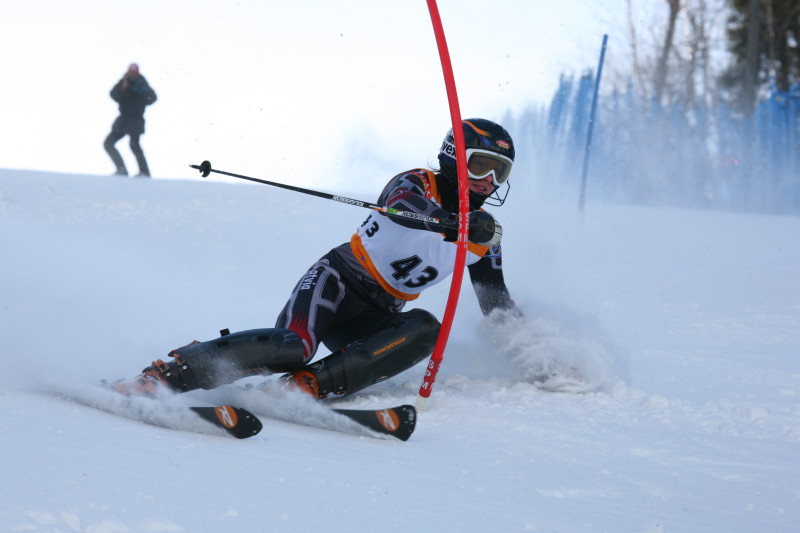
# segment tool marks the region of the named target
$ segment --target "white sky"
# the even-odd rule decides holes
[[[424,0],[383,1],[355,0],[236,1],[140,0],[134,3],[80,0],[70,2],[33,0],[5,5],[0,23],[1,120],[0,167],[108,174],[114,169],[101,144],[118,112],[107,92],[135,60],[160,99],[146,111],[147,132],[141,140],[154,177],[195,177],[189,165],[209,158],[216,168],[273,180],[320,186],[349,166],[359,178],[384,183],[386,167],[399,170],[434,162],[438,147],[451,122],[430,16]],[[545,105],[554,93],[560,72],[595,67],[603,33],[609,33],[609,49],[625,38],[625,1],[449,0],[438,1],[454,69],[462,115],[501,119],[507,111],[520,112],[528,105]],[[117,146],[134,174],[137,170],[125,138]],[[643,0],[635,8],[651,9],[656,0]]]

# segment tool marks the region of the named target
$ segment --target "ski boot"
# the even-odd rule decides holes
[[[109,387],[127,395],[139,394],[156,397],[160,385],[174,392],[185,392],[197,389],[211,389],[252,375],[291,371],[301,367],[304,359],[304,351],[302,342],[297,334],[288,330],[266,328],[240,332],[231,334],[227,329],[220,331],[220,338],[204,342],[194,341],[187,345],[169,352],[173,360],[167,362],[157,359],[132,381],[112,383]]]
[[[281,378],[285,384],[290,390],[294,390],[308,394],[316,399],[320,399],[319,381],[315,374],[308,370],[299,370],[283,375]]]
[[[163,395],[165,391],[182,392],[181,383],[186,380],[179,378],[179,374],[188,371],[188,367],[182,363],[178,354],[174,351],[169,354],[175,358],[174,362],[166,363],[160,359],[153,361],[151,366],[146,367],[139,376],[127,381],[121,380],[110,384],[109,388],[128,396],[141,396],[153,398]]]
[[[129,381],[121,380],[116,381],[107,385],[108,388],[127,396],[141,396],[145,397],[156,398],[164,389],[165,384],[160,373],[153,371],[146,371]]]
[[[111,385],[111,388],[128,396],[133,395],[155,397],[165,391],[184,392],[200,388],[212,388],[211,378],[195,374],[178,351],[201,344],[197,341],[193,341],[182,348],[168,352],[172,360],[166,363],[162,359],[157,359],[132,380]]]

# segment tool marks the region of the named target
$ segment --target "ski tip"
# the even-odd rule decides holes
[[[380,434],[391,436],[400,440],[405,441],[409,439],[415,428],[417,416],[416,409],[411,405],[401,405],[394,407],[385,409],[373,410],[363,410],[333,409],[338,413],[348,417],[365,427]]]
[[[251,437],[259,433],[263,427],[261,421],[253,414],[245,409],[227,405],[212,407],[192,407],[190,409],[207,421],[223,429],[232,436],[238,439],[242,439]]]
[[[399,423],[393,427],[397,429],[391,430],[390,434],[403,441],[407,441],[415,430],[417,417],[417,411],[415,407],[411,405],[406,404],[384,411],[392,411],[396,414],[396,418]],[[379,418],[383,418],[382,411],[377,411]]]

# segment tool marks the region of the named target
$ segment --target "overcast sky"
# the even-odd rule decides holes
[[[446,94],[427,4],[424,0],[242,1],[151,0],[123,3],[97,0],[33,1],[5,5],[0,23],[2,126],[0,133],[0,167],[109,174],[114,170],[101,145],[118,111],[107,93],[133,60],[160,97],[146,112],[147,132],[141,141],[155,177],[194,177],[187,165],[209,159],[217,168],[286,182],[324,184],[350,167],[359,179],[386,181],[385,171],[434,163],[439,144],[451,124]],[[609,58],[625,44],[625,0],[562,0],[558,2],[531,0],[440,0],[438,4],[453,63],[462,114],[501,120],[506,111],[521,112],[528,105],[545,105],[554,93],[559,73],[595,68],[603,33],[609,33]],[[654,0],[636,1],[634,16],[644,22],[652,16]],[[117,145],[133,174],[137,171],[125,138]]]

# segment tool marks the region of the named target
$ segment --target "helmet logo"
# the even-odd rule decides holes
[[[445,140],[440,148],[440,152],[446,155],[455,159],[456,155],[456,150],[455,145]]]
[[[511,147],[510,146],[508,142],[504,140],[499,140],[495,142],[497,143],[496,144],[503,148],[507,150]]]

